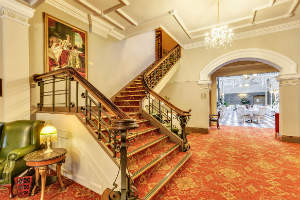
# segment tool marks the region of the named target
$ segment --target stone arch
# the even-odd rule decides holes
[[[200,73],[200,77],[199,84],[204,83],[210,83],[210,75],[223,66],[233,62],[245,60],[251,61],[251,60],[265,63],[279,70],[280,74],[279,76],[283,78],[291,76],[297,76],[297,64],[292,60],[286,56],[276,52],[269,50],[254,48],[249,48],[247,49],[242,49],[229,52],[218,57],[206,65]]]

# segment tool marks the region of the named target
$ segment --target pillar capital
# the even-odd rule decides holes
[[[300,81],[300,74],[290,74],[292,75],[287,75],[281,76],[283,75],[278,76],[277,79],[280,83],[280,86],[290,86],[299,85]]]
[[[29,25],[28,21],[32,16],[33,18],[34,12],[35,10],[24,3],[24,4],[19,2],[15,0],[0,0],[0,17],[5,19],[9,19],[17,22],[24,25]]]

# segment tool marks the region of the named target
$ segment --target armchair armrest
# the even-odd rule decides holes
[[[36,149],[36,145],[30,145],[28,146],[16,149],[8,153],[7,159],[10,160],[17,160],[23,157],[27,154],[35,150]]]

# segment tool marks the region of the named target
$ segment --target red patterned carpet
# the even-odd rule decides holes
[[[63,181],[66,187],[65,191],[60,191],[60,186],[57,182],[46,187],[45,194],[45,200],[101,200],[101,196],[98,194],[67,178],[63,178]],[[6,188],[0,187],[0,200],[11,200],[8,196],[8,191]],[[40,191],[35,195],[30,197],[24,198],[20,198],[16,197],[12,199],[29,200],[39,200],[40,198]]]
[[[222,126],[220,130],[215,129],[211,129],[210,134],[191,134],[187,137],[191,145],[192,157],[174,177],[164,189],[162,189],[154,199],[157,200],[299,200],[300,196],[299,153],[300,153],[299,144],[284,143],[274,139],[274,134],[273,129],[268,129],[245,127],[236,127]],[[101,200],[100,196],[88,189],[68,179],[64,178],[64,182],[66,186],[66,190],[60,192],[58,183],[54,184],[46,188],[45,200]],[[172,166],[176,161],[170,155],[166,162],[162,162],[156,170],[161,171],[162,175],[164,170]],[[8,194],[6,189],[0,188],[0,200],[8,200]],[[34,196],[26,199],[31,199],[38,200],[40,197],[40,192]],[[139,188],[146,188],[140,180]],[[156,176],[151,178],[156,180]]]
[[[157,196],[154,200],[300,200],[299,159],[299,144],[284,143],[274,139],[274,134],[273,129],[269,129],[236,127],[230,127],[222,126],[220,130],[212,129],[210,133],[205,135],[199,134],[192,134],[188,136],[193,154],[191,158],[162,191]]]

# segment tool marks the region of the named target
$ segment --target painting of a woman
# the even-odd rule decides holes
[[[67,67],[71,67],[76,69],[83,77],[87,78],[87,43],[87,33],[81,29],[77,28],[49,15],[45,14],[45,45],[47,49],[45,51],[45,60],[46,72],[55,70]]]

